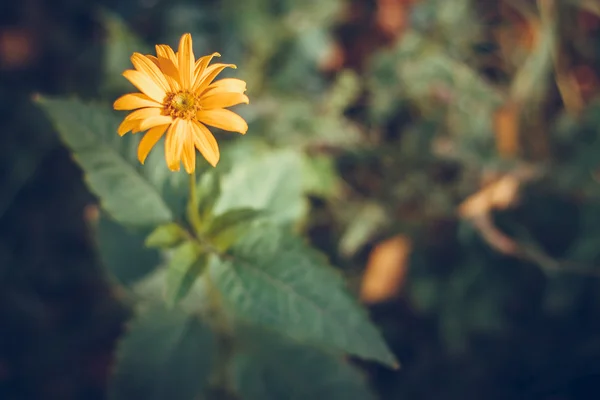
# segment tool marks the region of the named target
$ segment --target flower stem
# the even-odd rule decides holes
[[[195,171],[189,175],[189,198],[187,210],[187,215],[190,223],[197,237],[201,232],[201,228],[202,224],[198,210],[198,203],[196,186],[197,176]]]

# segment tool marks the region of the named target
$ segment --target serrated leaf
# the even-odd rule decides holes
[[[395,356],[390,352],[377,329],[370,322],[366,313],[346,291],[343,280],[327,263],[323,256],[309,247],[300,239],[278,228],[266,226],[258,226],[234,245],[227,256],[220,260],[215,259],[209,266],[211,280],[221,292],[225,304],[237,317],[262,326],[270,327],[298,340],[311,342],[366,358],[376,360],[391,366],[396,366]]]
[[[159,400],[169,399],[178,400],[195,400],[206,386],[214,359],[214,339],[208,327],[197,317],[179,310],[166,309],[162,306],[152,305],[137,315],[118,347],[116,369],[109,386],[109,398],[113,400],[128,400],[132,399]]]
[[[279,151],[262,156],[258,159],[249,160],[234,166],[232,170],[223,178],[221,186],[222,193],[216,204],[214,212],[219,215],[231,209],[248,208],[264,210],[266,215],[274,222],[284,224],[296,222],[303,217],[306,211],[306,203],[303,195],[302,178],[302,166],[301,159],[298,153],[291,151]]]
[[[178,244],[186,238],[185,230],[177,223],[169,223],[158,227],[146,238],[145,243],[146,246],[152,248],[169,248]]]
[[[85,178],[89,187],[100,199],[102,207],[116,220],[124,225],[141,226],[152,226],[170,222],[181,207],[179,203],[185,202],[185,193],[181,188],[181,175],[169,171],[164,163],[164,154],[161,143],[152,151],[144,166],[139,164],[136,155],[137,144],[140,137],[129,134],[123,137],[118,137],[117,128],[121,118],[107,107],[84,104],[77,100],[41,98],[38,101],[54,123],[62,140],[71,150],[74,158],[86,174]]]
[[[255,329],[238,329],[237,330],[240,340],[239,351],[234,360],[233,380],[237,391],[243,400],[277,400],[281,399],[296,400],[369,400],[374,398],[358,371],[342,359],[336,358],[315,348],[303,345],[267,331]]]
[[[190,242],[186,242],[176,248],[173,252],[167,268],[166,285],[166,293],[167,301],[170,305],[175,303],[186,295],[200,273],[204,268],[207,262],[206,255],[201,254],[201,250],[196,243]]]
[[[121,283],[125,285],[129,285],[139,280],[157,268],[160,263],[160,255],[156,250],[147,248],[144,244],[144,238],[147,232],[138,232],[124,227],[111,220],[106,216],[101,214],[100,218],[95,225],[95,235],[97,243],[97,247],[101,261],[107,270]]]
[[[207,237],[214,246],[221,251],[225,251],[241,237],[246,231],[250,229],[253,222],[261,215],[260,211],[248,208],[233,209],[216,217],[212,222],[206,234]]]

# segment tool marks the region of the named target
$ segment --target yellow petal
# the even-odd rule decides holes
[[[142,120],[146,119],[150,117],[153,117],[161,115],[161,110],[160,108],[156,108],[152,107],[154,108],[144,108],[138,109],[132,112],[125,117],[125,120]]]
[[[116,110],[131,110],[144,107],[161,107],[161,104],[151,99],[147,95],[140,93],[124,94],[114,102],[113,107]]]
[[[172,91],[176,91],[180,90],[181,85],[177,63],[178,63],[177,58],[174,52],[170,46],[166,45],[157,45],[156,50],[158,58],[158,62],[160,67],[171,87]]]
[[[131,61],[135,68],[139,71],[143,73],[152,79],[155,84],[159,86],[162,90],[166,92],[170,91],[170,86],[166,79],[164,75],[155,63],[143,55],[139,53],[134,53],[131,57]]]
[[[168,125],[160,125],[154,127],[147,132],[143,137],[140,142],[138,146],[138,158],[141,164],[144,164],[146,158],[151,150],[156,144],[163,135],[167,129]]]
[[[182,159],[183,164],[186,171],[189,175],[195,171],[196,160],[196,156],[194,144],[194,134],[190,131],[194,128],[191,127],[192,123],[190,121],[186,121],[188,125],[188,129],[189,131],[185,138],[183,146]]]
[[[159,116],[155,116],[149,117],[141,121],[139,125],[139,130],[142,131],[152,128],[156,126],[167,124],[171,124],[173,121],[172,117],[168,116],[160,115]]]
[[[193,90],[200,93],[209,86],[219,73],[223,71],[225,68],[229,67],[234,69],[238,68],[233,64],[226,64],[218,63],[210,66],[206,69],[203,75],[199,79],[194,82]]]
[[[146,55],[144,56],[151,60],[154,64],[160,68],[159,61],[158,63],[158,58],[156,56],[150,55]]]
[[[193,53],[192,44],[192,39],[190,33],[185,33],[180,40],[178,51],[178,65],[182,87],[182,89],[190,89],[193,77],[194,69],[195,58]]]
[[[165,157],[168,168],[173,171],[179,171],[184,142],[185,142],[185,133],[186,121],[181,119],[176,119],[168,129],[165,144]]]
[[[201,98],[201,105],[203,109],[207,109],[224,108],[233,106],[242,103],[248,104],[249,100],[247,96],[241,93],[237,93],[217,92],[218,93],[206,95]]]
[[[214,82],[209,85],[204,93],[206,94],[210,93],[212,94],[218,92],[227,92],[244,93],[246,90],[246,82],[242,80],[234,78],[226,78]]]
[[[173,50],[169,45],[156,45],[155,47],[157,54],[158,58],[164,58],[169,59],[176,68],[178,67],[178,60],[177,56]]]
[[[208,129],[207,127],[197,121],[192,121],[194,145],[197,149],[214,168],[220,159],[220,154],[218,144],[212,133]]]
[[[139,126],[140,120],[129,120],[125,119],[119,126],[117,130],[118,134],[121,136],[125,135],[128,132],[134,130],[139,131]]]
[[[214,57],[218,57],[222,56],[219,53],[215,52],[213,54],[201,57],[197,60],[195,64],[194,75],[194,82],[192,82],[192,88],[197,80],[198,81],[204,73],[210,62]]]
[[[151,78],[140,72],[136,70],[127,70],[122,74],[127,79],[142,92],[152,99],[160,103],[162,103],[166,96],[166,92],[153,82]]]
[[[225,109],[212,109],[210,110],[200,110],[197,114],[197,119],[201,122],[214,127],[229,131],[238,132],[242,134],[246,134],[248,127],[246,121],[241,117],[232,111]]]

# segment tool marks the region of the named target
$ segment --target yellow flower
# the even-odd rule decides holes
[[[130,58],[136,70],[127,70],[122,75],[143,93],[126,94],[115,101],[114,106],[115,110],[135,110],[125,117],[118,129],[118,134],[122,136],[129,131],[133,133],[149,130],[140,141],[138,149],[138,159],[143,164],[151,149],[166,132],[165,155],[168,168],[173,171],[178,171],[182,161],[186,172],[193,173],[195,169],[195,149],[197,149],[212,166],[216,166],[220,157],[218,144],[206,125],[229,131],[245,134],[248,128],[243,118],[226,108],[242,103],[248,104],[249,100],[245,94],[246,84],[243,80],[230,78],[213,81],[219,73],[227,67],[236,68],[233,64],[216,63],[208,66],[214,56],[220,56],[217,52],[195,60],[192,48],[192,39],[190,34],[184,34],[180,40],[177,54],[169,45],[156,45],[157,56],[134,53]]]

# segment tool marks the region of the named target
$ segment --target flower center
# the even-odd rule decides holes
[[[201,108],[199,98],[196,94],[185,91],[174,93],[168,93],[163,103],[163,110],[166,115],[170,115],[174,118],[190,119],[194,118],[197,112]]]

